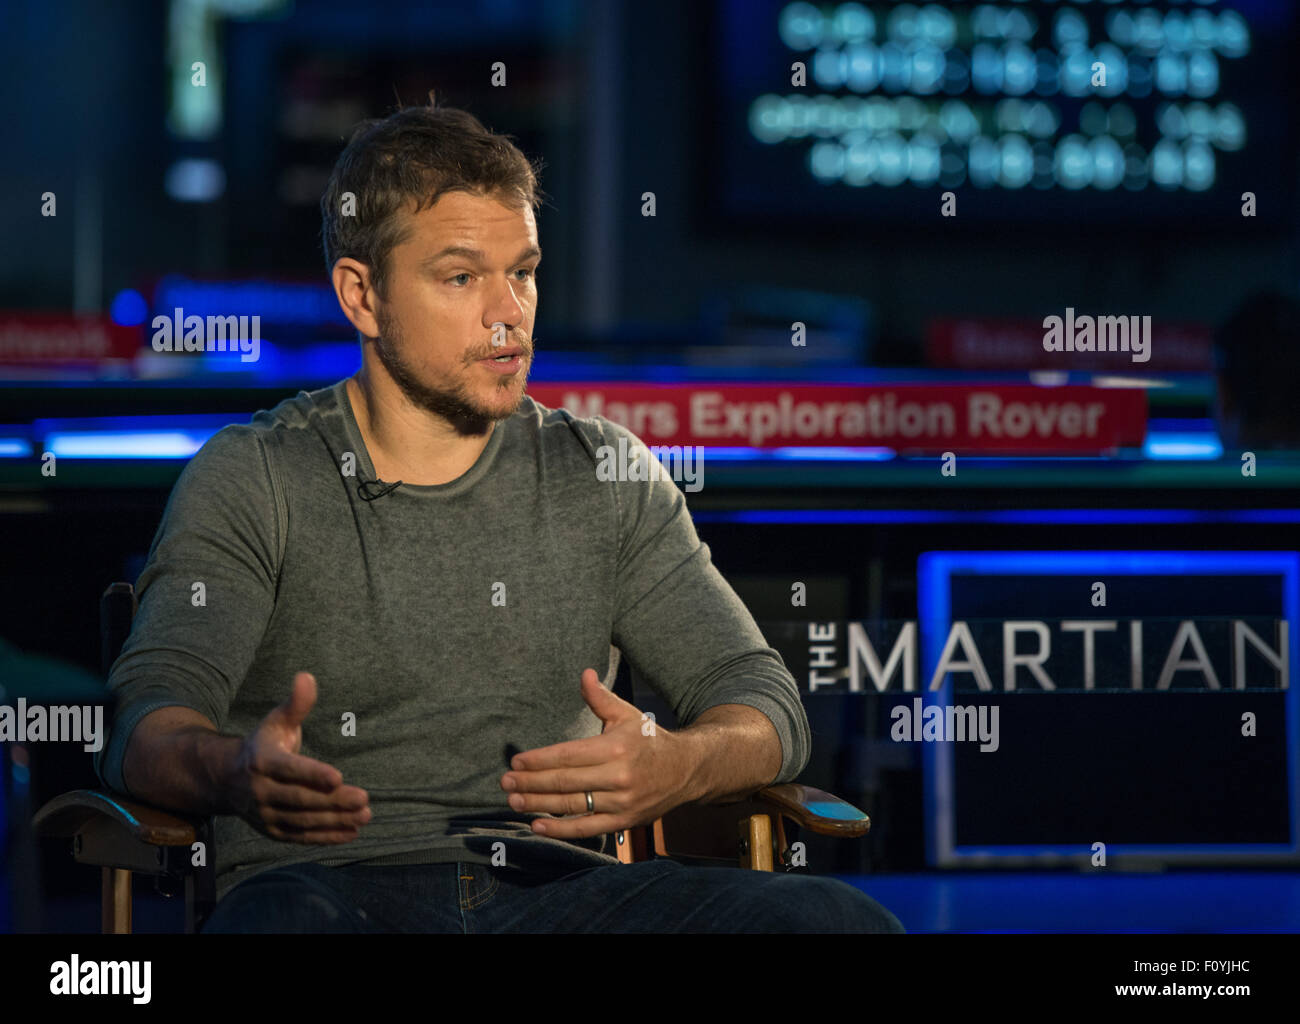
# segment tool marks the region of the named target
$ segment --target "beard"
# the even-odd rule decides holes
[[[528,373],[531,369],[532,346],[517,341],[528,361],[523,370],[523,384],[507,409],[481,404],[464,384],[459,382],[447,387],[433,387],[423,381],[402,354],[406,348],[403,334],[395,320],[386,312],[376,313],[380,334],[374,343],[378,359],[411,403],[444,419],[462,436],[480,436],[487,433],[494,421],[507,419],[516,412],[524,396]],[[497,393],[507,397],[515,386],[517,375],[502,377],[496,385]]]

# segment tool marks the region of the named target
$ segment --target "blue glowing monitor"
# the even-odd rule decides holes
[[[1070,863],[1098,868],[1143,862],[1294,862],[1297,858],[1297,737],[1300,733],[1300,706],[1290,676],[1300,659],[1296,626],[1300,597],[1300,555],[1292,551],[938,551],[920,557],[918,579],[920,669],[915,693],[899,705],[923,751],[928,860],[936,866]]]

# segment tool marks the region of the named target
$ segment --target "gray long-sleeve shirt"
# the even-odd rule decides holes
[[[450,484],[401,487],[365,501],[357,485],[376,476],[341,382],[297,397],[215,434],[180,474],[138,583],[139,613],[109,681],[118,703],[109,741],[95,759],[104,784],[126,794],[121,764],[130,733],[144,715],[171,704],[194,708],[227,734],[246,735],[289,694],[295,673],[310,670],[318,681],[318,700],[303,726],[302,754],[332,764],[349,783],[368,790],[373,817],[351,844],[312,846],[276,841],[231,815],[216,819],[217,897],[258,871],[295,862],[492,863],[493,842],[504,841],[507,865],[565,872],[614,862],[602,837],[570,842],[534,835],[527,824],[536,814],[513,812],[499,783],[511,753],[598,734],[602,725],[580,696],[580,673],[590,666],[611,686],[621,654],[674,711],[683,727],[716,704],[743,703],[764,713],[777,729],[783,752],[778,782],[793,780],[809,759],[810,732],[794,680],[699,541],[680,489],[670,478],[610,483],[596,477],[599,446],[642,445],[631,432],[600,417],[584,419],[525,400],[515,415],[499,423],[474,467]]]

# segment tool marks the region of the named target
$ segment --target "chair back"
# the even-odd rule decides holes
[[[132,583],[119,581],[111,583],[102,594],[100,601],[100,650],[101,664],[105,677],[109,675],[130,633],[138,603]],[[192,933],[198,931],[215,905],[215,848],[213,842],[213,821],[208,817],[197,826],[196,835],[207,847],[206,865],[192,870],[183,877],[186,902],[186,931]]]
[[[100,646],[101,668],[105,676],[109,674],[130,632],[134,616],[137,610],[137,601],[132,584],[125,582],[114,582],[107,587],[100,599]]]

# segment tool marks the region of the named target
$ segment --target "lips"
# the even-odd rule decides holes
[[[493,358],[479,360],[480,363],[493,372],[502,375],[513,375],[519,372],[523,366],[523,357],[515,355],[499,361]]]

